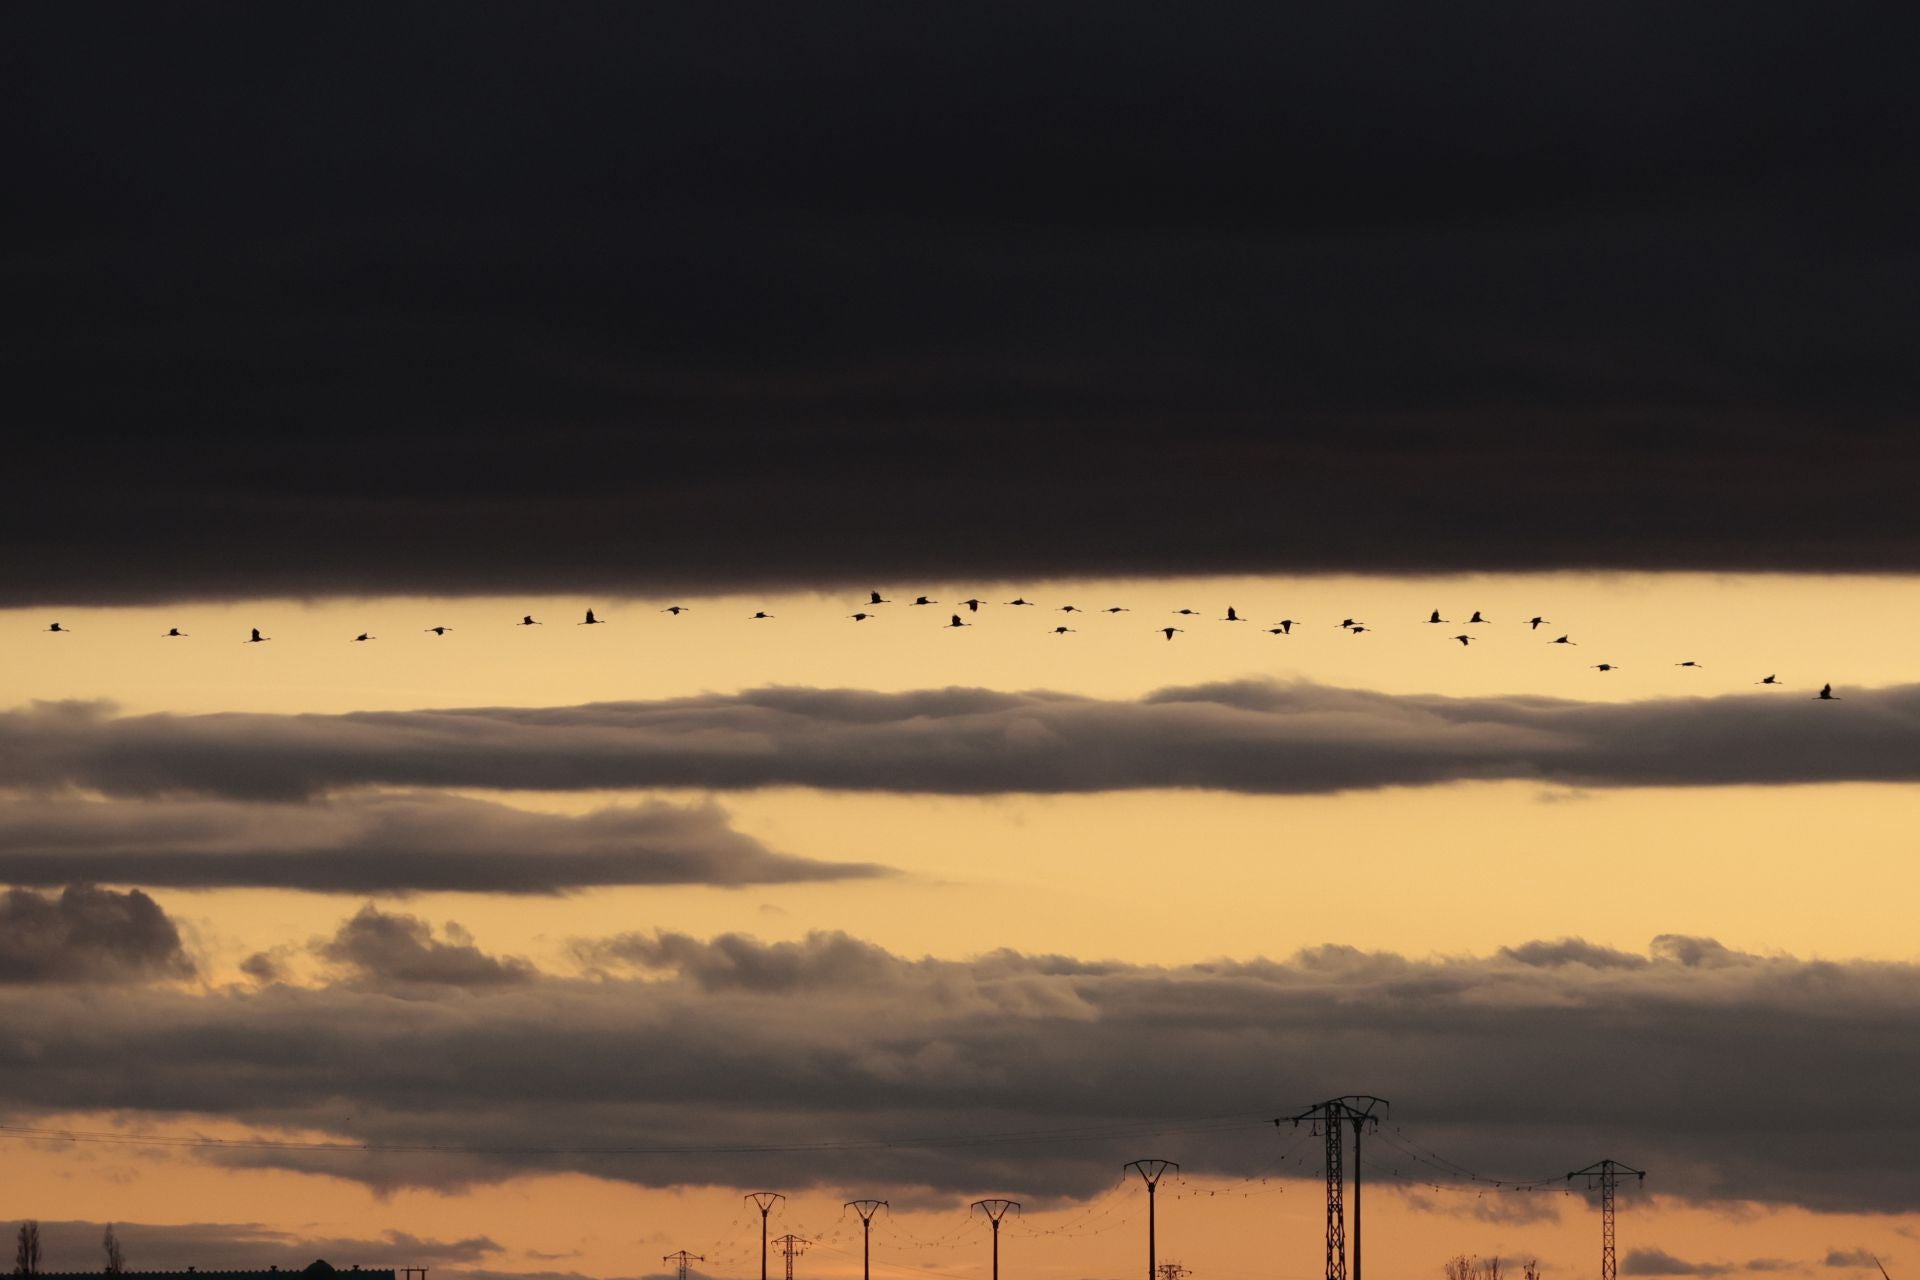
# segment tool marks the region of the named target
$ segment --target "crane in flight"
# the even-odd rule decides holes
[[[439,625],[424,629],[425,632],[430,632],[440,637],[454,629],[449,626]]]
[[[1164,635],[1166,640],[1171,641],[1175,634],[1182,633],[1183,629],[1171,626],[1157,628]]]
[[[986,602],[976,598],[970,598],[959,602],[967,606],[969,612],[977,613],[981,605]]]
[[[1759,685],[1778,685],[1782,683],[1778,680],[1776,674],[1770,674],[1755,683]]]
[[[1463,647],[1468,647],[1474,638],[1473,636],[1464,633],[1451,637],[1461,643]]]
[[[1126,607],[1118,606],[1110,606],[1100,611],[1112,615],[1116,615],[1121,612],[1132,611]]]
[[[862,622],[878,615],[865,612],[857,612],[847,617],[857,622]]]
[[[957,614],[953,614],[946,629],[965,627],[973,625],[965,621]]]
[[[353,637],[352,642],[359,643],[373,640],[377,638],[369,633],[362,632]]]
[[[606,620],[597,618],[594,610],[590,608],[585,611],[584,620],[576,625],[600,625],[604,624]]]
[[[1556,645],[1577,645],[1577,642],[1571,641],[1569,635],[1563,635],[1549,642]]]
[[[659,610],[677,617],[681,613],[689,610],[689,606],[679,605],[672,605]]]
[[[771,620],[775,616],[763,611],[757,611],[747,620]]]
[[[1227,607],[1226,615],[1220,620],[1230,622],[1235,622],[1246,621],[1238,615],[1236,609],[1231,605]]]
[[[70,630],[57,621],[55,621],[46,628],[46,631],[52,633],[70,633]]]
[[[1036,607],[1034,603],[1023,598],[1016,598],[1014,601],[1005,602],[1011,607]]]
[[[1814,700],[1842,700],[1832,693],[1832,685],[1828,683],[1823,685],[1819,693],[1815,696]]]
[[[1618,664],[1603,663],[1597,664],[1593,664],[1593,668],[1604,673],[1619,669]]]
[[[1436,609],[1431,612],[1430,616],[1427,620],[1427,624],[1443,624],[1449,621],[1441,617],[1439,611]]]
[[[939,602],[923,595],[917,597],[911,602],[913,606],[927,606],[937,604]]]
[[[172,627],[166,632],[162,638],[187,638],[188,634],[183,632],[177,627]]]
[[[1052,629],[1051,634],[1058,635],[1073,633],[1073,629],[1063,625],[1059,625]]]
[[[1550,621],[1540,616],[1535,616],[1527,620],[1530,629],[1537,630],[1541,625],[1546,624]]]
[[[878,605],[891,602],[882,596],[880,592],[876,591],[870,591],[869,605]]]
[[[264,636],[258,628],[251,628],[249,639],[242,643],[260,643],[270,641],[271,637]]]
[[[524,626],[532,626],[541,625],[531,614],[523,616],[520,622],[515,625]]]
[[[1468,624],[1485,624],[1490,622],[1483,617],[1481,611],[1475,610],[1472,615],[1468,620]]]

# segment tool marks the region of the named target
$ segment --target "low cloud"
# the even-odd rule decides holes
[[[83,884],[69,886],[56,898],[17,887],[0,894],[0,984],[55,983],[111,983],[190,978],[196,967],[184,948],[176,925],[153,899],[138,890],[119,892]]]
[[[1710,1276],[1719,1275],[1735,1269],[1732,1264],[1695,1262],[1681,1259],[1659,1248],[1631,1248],[1620,1261],[1619,1269],[1623,1274],[1638,1276]]]
[[[898,693],[782,687],[643,702],[330,715],[223,714],[118,716],[102,704],[44,704],[0,715],[0,784],[19,788],[82,787],[124,797],[200,794],[252,800],[296,800],[354,787],[477,787],[560,790],[670,786],[726,790],[788,785],[843,790],[967,794],[1092,792],[1148,788],[1195,788],[1285,794],[1519,778],[1579,788],[1920,780],[1920,684],[1850,693],[1841,706],[1817,706],[1802,693],[1779,690],[1619,704],[1524,696],[1459,698],[1389,694],[1311,684],[1243,681],[1164,689],[1133,700],[957,688]]]
[[[1884,1093],[1869,1115],[1847,1101],[1920,1069],[1920,965],[1765,957],[1671,935],[1631,964],[1538,963],[1540,955],[1589,955],[1577,940],[1516,945],[1488,957],[1431,959],[1324,946],[1279,959],[1163,967],[1004,951],[955,960],[900,955],[835,932],[788,942],[644,932],[578,943],[582,975],[539,974],[487,953],[481,941],[374,910],[360,913],[322,945],[334,958],[325,984],[97,990],[85,1021],[51,988],[0,988],[0,1111],[26,1117],[113,1111],[173,1128],[200,1114],[274,1131],[335,1134],[340,1150],[222,1148],[204,1157],[228,1165],[301,1169],[387,1187],[456,1187],[543,1171],[575,1171],[644,1184],[894,1185],[959,1196],[990,1186],[1040,1199],[1098,1194],[1145,1137],[1192,1172],[1261,1177],[1293,1141],[1294,1176],[1313,1173],[1311,1141],[1269,1121],[1360,1082],[1395,1103],[1375,1156],[1413,1171],[1425,1149],[1493,1178],[1579,1167],[1602,1149],[1653,1171],[1646,1188],[1689,1201],[1790,1203],[1818,1210],[1906,1212],[1920,1207],[1920,1177],[1905,1156],[1920,1136],[1920,1102]],[[1782,1134],[1783,1110],[1807,1122]]]
[[[1877,1270],[1880,1265],[1874,1254],[1865,1248],[1839,1249],[1829,1249],[1821,1265],[1831,1268],[1864,1268]]]
[[[482,1235],[448,1242],[392,1230],[377,1238],[306,1236],[256,1223],[151,1224],[120,1221],[112,1224],[130,1270],[262,1270],[275,1266],[294,1272],[320,1258],[339,1268],[463,1265],[500,1251],[495,1241]],[[79,1220],[40,1221],[44,1269],[50,1272],[98,1270],[105,1263],[101,1242],[107,1224]]]
[[[777,853],[730,826],[725,810],[710,804],[678,805],[659,802],[604,807],[579,816],[532,812],[486,801],[426,791],[395,794],[347,794],[309,804],[197,799],[94,801],[65,796],[20,796],[0,804],[0,882],[35,885],[88,881],[188,888],[266,887],[353,894],[405,894],[427,890],[548,895],[601,885],[737,885],[858,878],[886,874],[871,864],[821,862]]]

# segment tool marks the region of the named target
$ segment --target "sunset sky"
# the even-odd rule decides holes
[[[855,1197],[878,1197],[873,1272],[886,1280],[986,1280],[985,1196],[1022,1201],[1000,1240],[1008,1280],[1112,1280],[1145,1265],[1145,1192],[1125,1161],[1180,1161],[1159,1194],[1159,1254],[1203,1280],[1308,1280],[1324,1274],[1321,1144],[1275,1119],[1344,1093],[1392,1100],[1366,1150],[1366,1265],[1377,1280],[1437,1280],[1454,1254],[1538,1261],[1549,1280],[1598,1270],[1598,1206],[1564,1175],[1610,1156],[1649,1174],[1621,1194],[1621,1275],[1871,1278],[1920,1268],[1920,943],[1920,661],[1920,470],[1911,16],[1874,7],[1428,6],[861,5],[55,5],[9,13],[0,59],[14,198],[1,205],[10,496],[0,508],[0,1222],[40,1221],[47,1270],[96,1270],[112,1222],[134,1267],[423,1266],[450,1280],[638,1280],[684,1247],[706,1280],[758,1275],[758,1189],[784,1193],[770,1230],[805,1237],[804,1280],[860,1274]]]

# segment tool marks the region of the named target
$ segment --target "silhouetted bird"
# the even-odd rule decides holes
[[[170,629],[162,638],[186,638],[188,634],[181,631],[176,627]]]
[[[969,612],[977,613],[980,606],[985,602],[976,598],[970,598],[961,602],[968,607]]]
[[[911,602],[913,606],[927,606],[939,603],[925,596],[918,596]]]
[[[775,616],[763,611],[757,611],[747,620],[771,620]]]
[[[1052,629],[1052,634],[1057,635],[1062,635],[1072,633],[1073,629],[1062,625]]]
[[[1341,629],[1350,629],[1358,625],[1355,619],[1349,617],[1344,619],[1338,624]]]
[[[1356,623],[1352,626],[1347,628],[1351,633],[1356,635],[1366,633],[1372,629],[1365,625]]]
[[[1542,625],[1549,621],[1542,617],[1536,616],[1527,620],[1530,629],[1536,630]]]
[[[1187,608],[1184,608],[1173,611],[1174,614],[1180,616],[1199,616],[1198,611]]]
[[[1692,660],[1678,662],[1674,665],[1685,668],[1701,668],[1705,664]]]
[[[1290,628],[1283,626],[1277,625],[1265,629],[1268,634],[1281,635],[1290,634]]]
[[[1831,683],[1824,684],[1820,692],[1816,695],[1814,700],[1841,700],[1833,694]]]
[[[681,613],[689,610],[689,606],[676,605],[666,607],[661,610],[677,617]]]
[[[962,620],[958,613],[951,616],[947,629],[971,626],[971,624]]]
[[[1059,606],[1056,611],[1071,613],[1083,612],[1077,607],[1067,603],[1067,605]]]
[[[1608,672],[1618,669],[1617,664],[1601,663],[1599,664],[1593,664],[1593,668],[1602,672]]]
[[[1283,619],[1277,624],[1277,630],[1282,634],[1290,634],[1291,628],[1295,624],[1295,620],[1290,619]]]
[[[586,609],[584,620],[576,625],[597,625],[604,624],[605,620],[597,618],[593,609]]]
[[[876,591],[871,591],[869,604],[874,605],[878,605],[891,602]]]
[[[427,632],[442,636],[453,629],[450,626],[440,625],[424,629]]]
[[[1569,635],[1563,635],[1549,642],[1553,644],[1564,645],[1577,645],[1577,642],[1571,641]]]
[[[852,615],[848,615],[850,619],[859,622],[871,619],[877,615],[864,612],[858,612]]]
[[[1034,607],[1033,602],[1028,601],[1023,598],[1018,598],[1006,603],[1010,606],[1017,607],[1023,606],[1028,607]]]
[[[1780,684],[1776,675],[1770,674],[1761,680],[1755,683],[1761,685],[1776,685]]]
[[[1127,607],[1111,606],[1101,610],[1111,615],[1116,613],[1131,611]]]
[[[359,643],[369,641],[377,638],[368,633],[360,633],[353,638],[353,642]]]
[[[1169,626],[1169,627],[1158,628],[1169,642],[1176,634],[1181,633],[1183,629]]]
[[[1430,624],[1437,624],[1446,623],[1448,620],[1442,618],[1436,608],[1431,613],[1430,618],[1426,621]]]
[[[525,615],[518,625],[523,626],[543,625],[538,622],[530,615]]]
[[[1236,609],[1232,606],[1228,606],[1225,617],[1220,620],[1231,622],[1245,621],[1237,613]]]
[[[1465,647],[1469,645],[1473,638],[1472,636],[1465,634],[1461,634],[1452,637],[1461,643]]]
[[[259,643],[268,641],[272,638],[263,636],[258,628],[252,628],[250,631],[250,638],[244,643]]]
[[[1472,615],[1468,620],[1468,624],[1480,624],[1489,622],[1482,615],[1481,611],[1475,610]]]
[[[56,621],[49,625],[45,630],[53,633],[68,633],[69,629],[62,626],[62,624]]]

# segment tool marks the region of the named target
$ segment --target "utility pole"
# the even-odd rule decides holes
[[[767,1221],[769,1212],[773,1204],[786,1198],[781,1194],[772,1192],[748,1193],[744,1198],[757,1206],[762,1219],[761,1280],[768,1280],[768,1232]]]
[[[1371,1095],[1347,1095],[1316,1104],[1293,1116],[1276,1119],[1274,1124],[1309,1122],[1325,1138],[1327,1211],[1326,1252],[1326,1280],[1349,1280],[1344,1207],[1343,1124],[1350,1124],[1353,1131],[1353,1223],[1351,1280],[1361,1280],[1361,1139],[1363,1132],[1377,1127],[1379,1116],[1388,1110],[1388,1101]]]
[[[859,1215],[863,1225],[863,1280],[870,1280],[870,1229],[873,1216],[881,1208],[891,1208],[886,1200],[862,1199],[844,1203],[843,1208],[853,1208]]]
[[[773,1242],[782,1247],[785,1259],[785,1280],[793,1280],[793,1261],[798,1254],[803,1252],[809,1241],[789,1233]]]
[[[1185,1277],[1192,1274],[1190,1269],[1177,1262],[1171,1262],[1160,1264],[1157,1269],[1158,1280],[1181,1280]]]
[[[1123,1168],[1139,1173],[1143,1179],[1149,1194],[1149,1250],[1147,1280],[1157,1280],[1155,1203],[1157,1184],[1163,1174],[1171,1170],[1177,1172],[1180,1166],[1175,1162],[1157,1159],[1144,1159],[1130,1162]],[[1165,1280],[1180,1280],[1176,1275]]]
[[[992,1226],[993,1243],[992,1248],[992,1280],[999,1280],[998,1263],[998,1240],[1001,1220],[1010,1210],[1016,1212],[1020,1210],[1019,1202],[1001,1198],[991,1198],[973,1202],[971,1208],[980,1210],[987,1216]]]
[[[1615,1197],[1616,1185],[1621,1174],[1630,1174],[1643,1182],[1646,1175],[1645,1171],[1632,1168],[1611,1159],[1604,1159],[1586,1168],[1569,1173],[1566,1179],[1585,1178],[1588,1190],[1597,1187],[1601,1193],[1602,1221],[1603,1227],[1601,1271],[1602,1280],[1616,1280],[1616,1228]]]
[[[691,1254],[683,1249],[675,1253],[664,1256],[661,1261],[676,1263],[677,1271],[677,1280],[688,1280],[691,1261],[705,1261],[704,1256]]]

